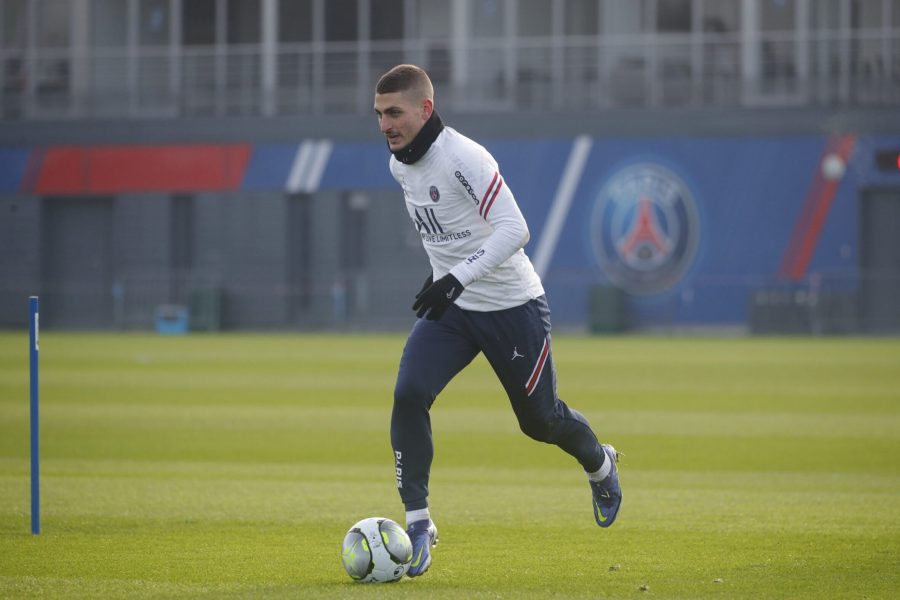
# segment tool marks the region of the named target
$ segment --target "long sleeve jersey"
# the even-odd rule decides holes
[[[460,308],[477,311],[495,311],[514,307],[545,294],[540,280],[523,248],[531,236],[513,195],[499,171],[498,164],[485,148],[449,127],[444,127],[424,156],[413,164],[405,164],[391,157],[389,170],[402,188],[409,215],[428,255],[435,280],[451,272],[466,288],[456,302]]]

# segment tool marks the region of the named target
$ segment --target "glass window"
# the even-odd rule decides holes
[[[598,4],[597,0],[567,0],[565,3],[565,35],[596,35],[598,32]]]
[[[418,29],[415,35],[420,39],[446,39],[450,37],[451,33],[451,3],[444,0],[418,0],[416,8],[416,12],[418,23]]]
[[[125,46],[127,42],[128,20],[127,10],[128,4],[117,0],[93,0],[91,4],[91,34],[90,38],[92,45],[97,47],[114,46]]]
[[[542,0],[519,0],[518,4],[517,27],[519,36],[549,36],[552,32],[552,3]]]
[[[24,49],[26,45],[26,17],[27,13],[26,6],[26,0],[0,0],[0,35],[0,47]]]
[[[853,75],[857,82],[853,91],[860,99],[876,92],[879,81],[888,76],[884,61],[882,45],[880,39],[866,34],[852,41],[851,58],[853,62]],[[850,24],[853,29],[879,32],[882,26],[883,8],[881,0],[853,0],[850,4]]]
[[[227,44],[252,44],[259,43],[261,35],[261,9],[260,0],[227,0]]]
[[[141,0],[140,6],[139,29],[139,44],[144,45],[166,45],[169,40],[170,18],[169,10],[170,6],[168,0]]]
[[[840,4],[841,0],[820,0],[810,5],[810,11],[811,27],[815,30],[832,30],[840,28]]]
[[[148,106],[157,106],[171,101],[170,77],[172,65],[167,50],[158,51],[167,47],[171,39],[171,3],[167,0],[138,0],[138,44],[146,48],[155,48],[155,51],[140,53],[137,59],[137,83],[141,104]],[[102,71],[102,63],[97,65]],[[106,73],[96,75],[106,77]]]
[[[490,38],[498,38],[503,36],[504,32],[504,16],[503,3],[499,0],[479,0],[470,4],[470,31],[473,37]]]
[[[704,32],[713,33],[729,33],[739,31],[740,27],[740,11],[739,0],[705,0],[702,11],[703,17],[702,27]]]
[[[0,62],[0,80],[5,94],[12,98],[24,94],[29,79],[26,75],[24,57],[27,36],[26,17],[27,13],[25,0],[0,0],[0,47],[6,51],[0,53],[4,57]],[[3,107],[10,116],[17,114],[20,103],[10,103]]]
[[[325,3],[325,41],[352,41],[358,38],[358,30],[357,0],[330,0]]]
[[[858,29],[880,29],[882,21],[882,4],[881,0],[854,0],[851,4],[851,19],[852,27]]]
[[[68,47],[70,38],[70,3],[66,0],[40,0],[38,7],[38,26],[37,45],[42,48],[59,47]]]
[[[795,4],[794,0],[762,0],[759,5],[760,11],[760,27],[762,31],[793,31],[795,24]]]
[[[795,0],[763,0],[759,5],[760,28],[763,33],[760,38],[759,53],[764,89],[768,93],[785,93],[790,91],[790,87],[796,76],[797,47],[793,39],[780,32],[793,32],[796,25]]]
[[[610,34],[639,33],[647,31],[653,28],[655,24],[649,21],[651,0],[606,0],[603,4],[603,31]]]
[[[657,9],[657,22],[656,27],[659,32],[669,33],[686,32],[690,32],[692,27],[692,19],[691,0],[658,0]]]
[[[403,39],[404,29],[404,0],[378,0],[370,3],[370,23],[371,29],[370,38],[374,40],[398,40]]]
[[[279,4],[279,41],[286,43],[295,43],[310,42],[312,38],[313,20],[312,0],[294,0],[286,1],[282,0]]]
[[[216,0],[189,0],[182,3],[182,19],[183,41],[184,45],[213,45],[215,41]]]

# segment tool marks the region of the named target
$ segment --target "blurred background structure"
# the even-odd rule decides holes
[[[900,0],[0,0],[0,326],[22,326],[27,295],[41,294],[44,325],[62,329],[408,329],[411,297],[429,271],[417,230],[387,169],[388,155],[372,114],[373,87],[381,73],[401,61],[420,64],[435,80],[438,108],[448,124],[479,140],[494,153],[531,226],[529,253],[544,279],[557,327],[603,332],[713,328],[764,333],[900,333]]]

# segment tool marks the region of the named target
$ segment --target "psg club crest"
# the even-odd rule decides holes
[[[603,186],[595,203],[591,220],[591,239],[596,259],[611,282],[629,293],[641,295],[650,295],[662,292],[676,285],[688,270],[694,260],[700,236],[698,212],[693,196],[685,183],[668,169],[654,164],[636,164],[617,171]]]

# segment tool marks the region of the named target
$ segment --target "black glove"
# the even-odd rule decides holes
[[[460,282],[451,274],[448,274],[432,283],[428,280],[421,291],[416,295],[416,299],[412,307],[419,318],[423,317],[429,320],[439,320],[449,306],[460,296],[464,289]]]
[[[432,285],[433,281],[433,275],[434,274],[430,273],[429,274],[416,296],[418,299],[418,295],[425,291],[428,287]]]

